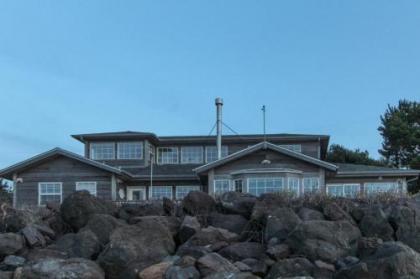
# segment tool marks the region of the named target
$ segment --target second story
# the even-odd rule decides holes
[[[83,143],[85,147],[85,157],[114,166],[124,168],[130,168],[147,167],[151,164],[164,165],[187,165],[200,166],[217,160],[216,136],[158,136],[153,133],[126,131],[119,132],[84,134],[75,135],[71,136]],[[323,135],[291,134],[269,134],[265,136],[261,134],[254,134],[250,135],[226,135],[222,136],[222,157],[229,155],[265,140],[269,142],[306,155],[319,159],[324,160],[327,152],[329,140],[329,136]]]

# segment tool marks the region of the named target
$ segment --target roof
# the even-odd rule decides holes
[[[21,171],[36,164],[58,155],[64,156],[68,158],[76,160],[83,163],[112,173],[119,174],[123,174],[125,173],[121,170],[99,162],[89,159],[77,154],[63,149],[58,147],[30,158],[8,167],[4,169],[0,170],[0,177],[11,178],[13,175],[13,173]]]
[[[223,165],[227,163],[245,156],[260,150],[270,150],[301,160],[318,166],[327,169],[331,171],[335,171],[339,168],[335,165],[315,158],[310,156],[305,155],[301,153],[295,152],[290,150],[268,142],[261,142],[257,144],[229,155],[223,158],[199,167],[198,167],[193,170],[197,173],[202,173],[219,166]]]
[[[197,174],[192,170],[200,165],[196,164],[174,164],[172,165],[153,165],[153,178],[161,180],[168,179],[174,180],[193,179],[198,179]],[[150,180],[150,166],[144,167],[123,168],[123,170],[135,179],[139,180],[143,179]]]
[[[344,177],[365,176],[416,176],[420,175],[420,170],[406,169],[401,169],[393,168],[382,166],[376,166],[356,164],[339,163],[335,163],[338,167],[336,176]]]
[[[112,132],[96,133],[80,134],[72,135],[72,137],[82,142],[83,144],[87,140],[98,140],[119,139],[129,139],[148,138],[152,140],[153,141],[157,141],[157,136],[153,133],[148,132],[128,131],[121,131],[117,132]]]

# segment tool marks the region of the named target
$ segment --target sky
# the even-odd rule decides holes
[[[82,154],[83,145],[71,138],[71,134],[128,130],[153,132],[159,135],[208,135],[215,122],[214,98],[224,98],[223,121],[239,133],[262,133],[261,105],[267,105],[267,133],[310,133],[331,135],[330,142],[367,150],[377,159],[382,139],[377,130],[381,116],[388,104],[394,105],[401,99],[420,101],[420,1],[353,0],[349,1],[326,0],[260,1],[239,0],[131,1],[77,0],[61,1],[0,1],[0,169],[58,146]]]

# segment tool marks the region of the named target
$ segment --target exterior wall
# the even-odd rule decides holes
[[[110,200],[112,198],[111,189],[111,174],[96,168],[62,156],[60,156],[46,162],[17,174],[18,178],[22,179],[22,182],[17,183],[16,190],[16,207],[29,206],[38,206],[38,182],[62,182],[62,200],[75,191],[76,186],[76,182],[91,181],[97,182],[97,197]]]

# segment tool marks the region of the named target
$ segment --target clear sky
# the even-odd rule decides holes
[[[70,138],[70,134],[125,130],[150,131],[160,135],[208,134],[215,121],[214,97],[224,98],[224,121],[239,133],[258,133],[262,131],[260,105],[267,105],[267,131],[271,133],[319,133],[331,135],[331,142],[354,148],[366,149],[376,158],[381,139],[377,131],[380,116],[389,104],[395,104],[402,98],[420,101],[420,1],[351,0],[261,1],[234,0],[182,1],[93,1],[13,1],[0,1],[0,168],[57,146],[82,154],[82,144]]]

